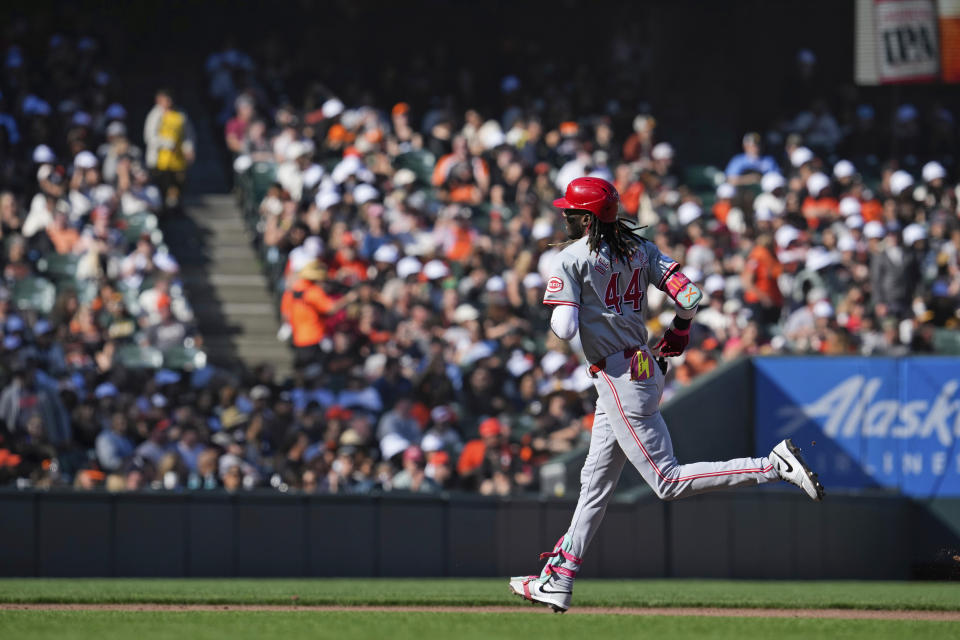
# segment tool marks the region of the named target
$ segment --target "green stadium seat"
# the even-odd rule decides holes
[[[430,184],[433,171],[436,159],[431,152],[424,150],[412,151],[399,155],[394,161],[394,168],[398,170],[405,168],[411,170],[417,177],[418,181],[424,184]]]
[[[693,191],[699,193],[714,192],[717,187],[725,181],[725,176],[721,170],[714,166],[710,165],[691,165],[685,170],[684,183]]]
[[[954,355],[960,355],[960,331],[953,329],[935,329],[933,337],[933,343],[934,351],[939,354]]]
[[[127,227],[125,231],[125,237],[128,242],[135,242],[143,234],[150,234],[153,240],[154,231],[159,231],[157,215],[147,212],[141,212],[132,215],[127,218]]]
[[[249,171],[251,180],[250,185],[251,190],[250,197],[250,203],[254,208],[258,207],[260,202],[262,201],[270,187],[276,181],[276,168],[273,163],[259,162],[253,165]]]
[[[191,371],[195,369],[200,369],[206,366],[207,358],[206,354],[202,351],[198,349],[190,347],[175,347],[163,351],[163,366],[170,369],[179,370]]]
[[[162,366],[164,361],[163,354],[160,350],[152,347],[145,347],[134,345],[127,345],[118,350],[115,357],[116,362],[129,369],[158,368]]]
[[[62,255],[54,253],[45,256],[38,261],[38,269],[50,279],[54,281],[58,281],[66,279],[74,279],[76,274],[80,258],[79,256],[71,255]]]
[[[56,287],[49,281],[40,277],[28,277],[17,282],[13,287],[11,295],[12,300],[17,309],[25,311],[35,311],[42,314],[49,314],[53,307],[56,299]]]

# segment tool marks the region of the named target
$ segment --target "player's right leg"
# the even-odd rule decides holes
[[[581,488],[577,506],[568,529],[549,553],[541,554],[541,559],[547,559],[547,563],[539,575],[511,577],[509,585],[512,592],[530,601],[548,605],[557,612],[564,612],[569,608],[572,597],[573,582],[580,567],[581,560],[603,518],[607,505],[615,490],[626,457],[617,442],[606,414],[598,405],[591,436],[590,447],[581,472]]]

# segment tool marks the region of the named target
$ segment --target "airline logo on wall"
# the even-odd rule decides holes
[[[824,486],[840,489],[884,488],[919,497],[960,496],[960,359],[946,357],[869,358],[784,357],[755,359],[756,444],[759,451],[766,451],[786,436],[804,449],[805,460],[819,473]]]

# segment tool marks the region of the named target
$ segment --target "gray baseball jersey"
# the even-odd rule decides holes
[[[661,253],[655,244],[642,240],[628,264],[612,263],[609,247],[603,242],[598,253],[591,252],[585,236],[565,247],[554,259],[543,302],[547,305],[571,305],[579,307],[579,325],[584,354],[589,362],[594,363],[606,356],[631,347],[646,344],[648,338],[644,321],[647,285],[651,283],[663,290],[669,278],[680,269],[678,263]]]

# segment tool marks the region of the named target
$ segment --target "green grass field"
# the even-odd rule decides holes
[[[428,605],[463,606],[463,613],[315,611],[254,612],[250,611],[133,612],[129,611],[0,611],[0,638],[102,639],[217,638],[336,638],[343,640],[379,638],[427,640],[485,638],[581,638],[586,634],[603,634],[595,637],[742,638],[746,635],[776,634],[780,638],[846,638],[872,640],[880,638],[960,638],[960,622],[912,621],[593,615],[529,615],[529,606],[508,594],[505,580],[337,579],[261,580],[8,579],[0,581],[0,603],[99,603],[363,605]],[[822,582],[781,582],[681,580],[582,581],[578,583],[574,606],[632,607],[712,606],[717,607],[889,609],[960,611],[960,583]],[[472,613],[469,608],[486,605],[516,605],[516,613]]]

